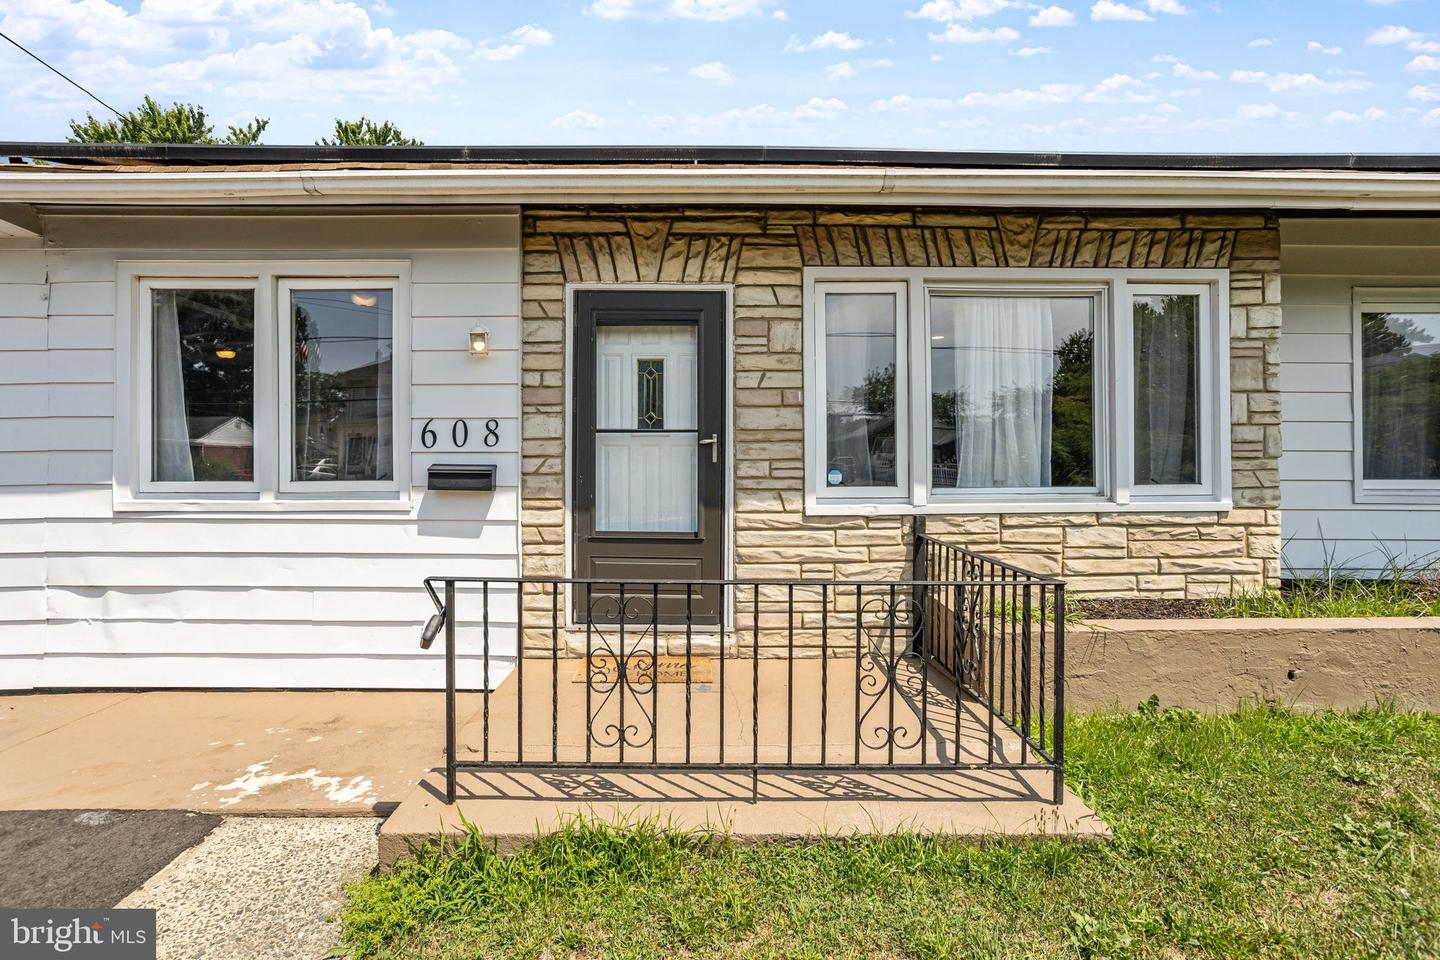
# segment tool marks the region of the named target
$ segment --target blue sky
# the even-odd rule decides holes
[[[714,143],[957,149],[1216,151],[1440,151],[1440,13],[1434,0],[1087,0],[874,0],[848,3],[799,0],[575,0],[571,2],[405,2],[401,0],[0,0],[0,28],[123,110],[148,95],[201,103],[220,124],[268,115],[268,143],[312,143],[338,116],[387,118],[429,143]],[[0,44],[0,139],[63,140],[69,118],[102,109],[8,45]]]

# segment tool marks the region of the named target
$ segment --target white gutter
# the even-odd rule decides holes
[[[259,205],[504,203],[714,203],[931,205],[1065,207],[1178,207],[1275,209],[1440,210],[1440,174],[1314,171],[1105,171],[759,167],[600,167],[461,168],[418,170],[356,170],[316,169],[281,171],[28,172],[0,171],[0,203],[242,206]]]

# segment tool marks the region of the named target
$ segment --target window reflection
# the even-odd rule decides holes
[[[1362,312],[1362,366],[1364,476],[1376,480],[1440,480],[1440,312]]]
[[[827,464],[825,482],[828,487],[892,487],[897,485],[896,298],[894,294],[826,294],[824,306]]]
[[[291,478],[296,481],[383,481],[393,479],[393,397],[392,388],[393,334],[392,291],[388,289],[293,290],[291,297],[293,329],[293,417],[294,459]]]

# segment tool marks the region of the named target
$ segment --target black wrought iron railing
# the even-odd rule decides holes
[[[600,581],[569,578],[429,578],[424,582],[437,610],[422,632],[422,647],[443,634],[445,669],[446,800],[454,803],[460,771],[545,774],[558,771],[748,776],[754,800],[763,774],[1008,772],[1054,803],[1063,800],[1064,636],[1063,583],[922,535],[916,537],[912,580],[835,580]],[[702,626],[694,615],[702,593],[719,598],[725,626]],[[457,705],[462,692],[475,710],[462,729]]]

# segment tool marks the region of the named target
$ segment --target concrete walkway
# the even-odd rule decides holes
[[[375,691],[159,691],[0,695],[0,810],[86,809],[199,811],[212,813],[293,816],[375,815],[389,812],[440,759],[443,748],[443,697],[440,693]]]

